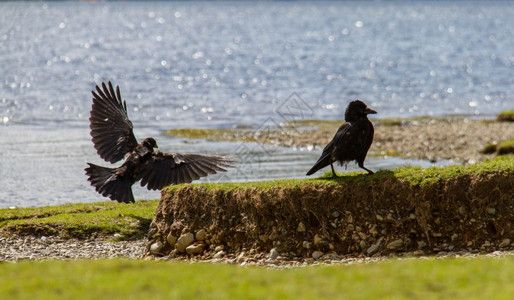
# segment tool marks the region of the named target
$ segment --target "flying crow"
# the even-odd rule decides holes
[[[312,168],[308,171],[306,175],[310,175],[330,164],[334,177],[337,177],[333,165],[334,162],[339,161],[342,165],[354,160],[357,162],[359,167],[365,170],[370,174],[374,173],[364,166],[364,161],[368,151],[372,143],[374,134],[374,127],[366,115],[375,113],[377,112],[367,107],[365,103],[359,100],[355,100],[349,104],[345,112],[345,123],[341,125],[332,140],[324,149],[321,156]]]
[[[118,202],[131,203],[135,202],[131,187],[136,182],[141,180],[141,187],[146,185],[149,190],[161,189],[166,186],[172,184],[189,183],[202,177],[222,171],[226,171],[223,167],[231,167],[234,162],[231,158],[219,156],[210,156],[194,154],[164,153],[153,150],[158,147],[155,139],[148,137],[138,144],[133,132],[133,126],[127,115],[126,101],[122,101],[118,85],[115,92],[110,81],[107,86],[102,82],[102,88],[96,85],[96,92],[92,90],[93,100],[90,121],[91,134],[95,149],[102,159],[112,163],[125,159],[122,165],[116,168],[108,168],[88,163],[89,167],[85,169],[88,179],[95,188],[97,192]]]

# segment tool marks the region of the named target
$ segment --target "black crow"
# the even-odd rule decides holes
[[[374,174],[372,171],[364,167],[364,161],[368,151],[372,143],[374,134],[374,127],[366,115],[375,113],[377,112],[367,107],[365,103],[359,100],[355,100],[349,104],[345,112],[345,123],[341,125],[332,140],[324,149],[321,156],[312,168],[308,171],[306,175],[311,175],[320,169],[330,165],[334,176],[337,177],[333,165],[334,162],[339,161],[342,165],[354,160],[357,162],[359,167],[365,170],[370,174]]]
[[[107,86],[102,82],[102,89],[96,85],[96,92],[92,90],[93,100],[90,121],[91,136],[94,146],[101,158],[112,163],[119,161],[125,157],[125,160],[121,166],[116,168],[108,168],[88,163],[89,167],[85,169],[88,179],[95,188],[97,192],[118,202],[131,203],[135,202],[131,187],[136,182],[141,180],[141,187],[146,185],[149,190],[161,189],[166,186],[172,184],[189,183],[202,177],[222,171],[227,171],[222,167],[231,167],[235,161],[229,158],[220,156],[209,156],[193,154],[182,154],[176,153],[168,154],[153,150],[158,147],[155,139],[148,137],[138,144],[133,132],[133,126],[127,115],[126,101],[122,101],[118,85],[115,92],[110,81]]]

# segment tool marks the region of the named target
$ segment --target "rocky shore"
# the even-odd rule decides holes
[[[372,120],[375,126],[375,137],[368,155],[381,156],[398,156],[406,158],[427,159],[431,161],[446,160],[452,160],[458,163],[472,163],[485,160],[494,157],[494,151],[484,153],[485,146],[514,139],[514,122],[490,120],[480,120],[464,117],[452,117],[450,118],[432,118]],[[312,151],[321,151],[326,144],[332,139],[337,129],[344,121],[308,120],[279,124],[270,124],[261,128],[225,129],[182,129],[170,130],[164,134],[173,135],[185,139],[203,139],[219,141],[251,142],[306,149]]]
[[[488,143],[497,143],[502,141],[514,139],[514,122],[500,122],[489,120],[475,120],[464,118],[449,118],[447,119],[424,119],[416,121],[399,121],[391,124],[375,121],[375,134],[374,141],[370,149],[370,155],[381,156],[399,156],[407,158],[427,159],[433,161],[442,159],[455,161],[461,163],[472,163],[485,160],[494,156],[493,154],[485,154],[481,152]],[[290,130],[282,133],[278,132],[266,139],[277,145],[293,147],[304,147],[321,150],[332,138],[337,129],[338,124],[326,124],[319,126],[315,126],[311,131],[300,127],[296,130]],[[265,142],[258,137],[259,141]]]

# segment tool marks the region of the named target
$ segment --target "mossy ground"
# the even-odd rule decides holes
[[[500,112],[497,116],[497,120],[499,121],[514,122],[514,110],[507,110],[509,111],[504,111]]]
[[[514,154],[514,140],[505,140],[507,141],[502,141],[498,143],[496,142],[487,144],[482,151],[483,153],[488,154],[496,153],[499,155]]]
[[[514,293],[514,258],[509,256],[498,258],[460,258],[391,260],[366,264],[356,264],[285,269],[276,269],[215,264],[192,264],[160,261],[106,260],[24,262],[13,264],[0,264],[0,298],[5,299],[141,299],[145,298],[160,299],[430,299],[510,299]]]
[[[4,209],[0,209],[0,234],[37,235],[60,235],[65,237],[84,238],[93,234],[109,236],[118,233],[120,239],[134,239],[141,238],[146,235],[157,204],[157,200],[150,201],[141,200],[129,205],[112,202],[84,203],[45,207]]]
[[[490,172],[495,172],[502,171],[508,173],[514,172],[514,156],[502,156],[481,163],[465,165],[456,165],[444,167],[438,167],[424,168],[417,166],[410,166],[400,167],[393,170],[378,170],[374,175],[368,175],[364,172],[357,172],[338,174],[339,178],[332,178],[332,171],[328,171],[321,176],[316,178],[296,179],[289,179],[262,181],[239,183],[217,183],[195,184],[192,186],[200,186],[209,190],[215,190],[226,191],[238,189],[247,189],[256,188],[264,190],[274,188],[289,188],[296,187],[307,184],[318,184],[337,185],[344,182],[349,183],[379,180],[395,178],[404,180],[414,185],[418,185],[423,186],[428,183],[440,180],[448,179],[456,176],[469,175],[478,175]],[[165,194],[184,187],[184,185],[175,185],[165,188]]]

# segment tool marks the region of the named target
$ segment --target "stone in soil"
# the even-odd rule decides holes
[[[175,246],[178,251],[180,252],[184,252],[187,246],[188,246],[194,242],[194,236],[193,234],[189,232],[190,233],[186,233],[180,236],[177,241]]]

